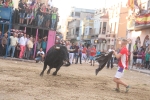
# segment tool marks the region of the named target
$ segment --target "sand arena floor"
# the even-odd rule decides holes
[[[39,75],[42,70],[43,66],[43,64],[30,63],[24,62],[20,62],[4,60],[0,60],[0,100],[150,100],[150,76],[145,74],[139,73],[138,72],[126,71],[124,76],[122,80],[130,84],[131,88],[129,92],[130,93],[125,93],[125,89],[122,85],[120,93],[116,93],[113,89],[115,88],[115,83],[112,81],[114,74],[115,76],[116,68],[112,70],[104,68],[98,75],[99,76],[95,76],[95,70],[98,66],[89,66],[89,64],[75,65],[73,65],[67,68],[66,67],[62,67],[59,71],[57,76],[52,76],[52,72],[56,69],[52,69],[50,75],[47,75],[45,71],[43,78],[39,76]]]

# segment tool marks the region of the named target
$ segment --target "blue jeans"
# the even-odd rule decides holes
[[[41,15],[38,15],[38,26],[42,26],[41,25],[43,21],[44,17],[41,17]]]
[[[55,28],[56,19],[52,19],[52,23],[51,28],[55,29],[53,28]]]
[[[14,57],[15,47],[17,46],[11,46],[11,44],[8,48],[8,55],[10,55],[10,51],[12,48],[12,52],[11,57]]]

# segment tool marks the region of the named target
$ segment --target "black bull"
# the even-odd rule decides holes
[[[57,75],[57,71],[58,72],[60,68],[64,63],[65,61],[65,66],[70,66],[69,57],[68,51],[66,47],[62,45],[57,45],[59,44],[52,46],[48,51],[46,57],[45,56],[44,66],[42,71],[40,75],[41,76],[43,76],[45,70],[46,70],[48,64],[49,68],[47,72],[47,74],[50,74],[50,70],[53,68],[56,68],[56,70],[53,74],[53,75]]]

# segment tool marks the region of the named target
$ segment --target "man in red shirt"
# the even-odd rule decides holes
[[[90,54],[91,66],[93,65],[94,67],[94,61],[95,63],[94,59],[95,61],[94,56],[96,56],[96,50],[95,46],[92,46],[91,51],[90,49]],[[92,64],[92,62],[93,62],[93,63]]]
[[[118,68],[115,76],[113,80],[114,80],[114,83],[115,81],[117,86],[116,91],[119,92],[120,92],[119,85],[120,84],[126,87],[126,91],[127,93],[129,89],[129,85],[128,85],[120,80],[121,77],[123,76],[125,68],[126,69],[128,69],[128,51],[126,47],[126,46],[128,42],[126,39],[123,39],[121,43],[121,49],[119,54],[117,54],[114,50],[114,54],[115,56],[118,60]]]

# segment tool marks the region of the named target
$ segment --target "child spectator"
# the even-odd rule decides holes
[[[27,25],[32,23],[32,22],[34,18],[34,16],[33,11],[30,10],[27,15],[26,20],[27,18]],[[30,21],[30,22],[29,23],[29,21]]]

